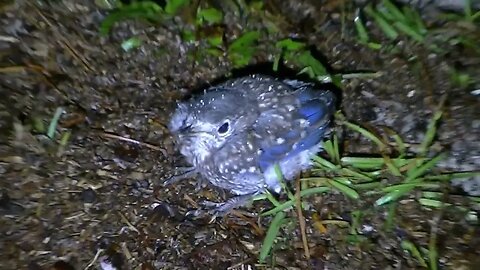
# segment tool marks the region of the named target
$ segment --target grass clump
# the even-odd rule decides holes
[[[399,8],[389,0],[383,0],[380,5],[368,4],[363,10],[366,15],[375,22],[375,24],[387,38],[393,41],[398,39],[401,36],[405,36],[414,41],[420,43],[425,43],[428,32],[427,28],[423,20],[417,11],[407,6]],[[382,48],[382,45],[376,42],[372,42],[365,27],[360,13],[358,13],[354,20],[359,42],[368,46],[373,49],[378,49]]]
[[[446,20],[442,26],[428,26],[417,10],[406,5],[399,6],[388,0],[383,0],[378,4],[369,4],[364,8],[357,11],[354,21],[358,42],[367,46],[372,49],[378,50],[384,48],[385,44],[380,43],[372,40],[364,22],[366,20],[371,20],[378,29],[380,29],[384,36],[391,41],[396,41],[401,38],[414,43],[421,44],[431,51],[438,53],[445,53],[449,51],[448,46],[462,45],[480,53],[480,47],[472,36],[478,35],[478,27],[477,23],[480,17],[480,11],[473,12],[471,0],[466,0],[465,6],[463,14],[441,14]],[[386,46],[393,50],[396,48],[391,46]]]
[[[100,34],[105,36],[110,32],[115,23],[122,21],[133,19],[140,19],[144,20],[148,22],[157,23],[165,19],[165,15],[167,14],[163,9],[163,8],[156,3],[152,1],[134,1],[129,4],[123,4],[119,3],[119,6],[108,15],[102,22],[100,26]]]
[[[301,179],[301,185],[300,196],[296,197],[283,185],[288,195],[286,201],[279,201],[269,194],[264,196],[274,204],[272,208],[262,213],[261,216],[274,216],[275,225],[264,242],[261,251],[260,261],[264,262],[275,242],[271,240],[280,234],[279,226],[286,223],[285,213],[294,209],[295,205],[303,205],[302,200],[309,196],[319,196],[323,194],[333,192],[340,193],[351,200],[375,201],[369,208],[387,207],[389,214],[385,222],[387,230],[392,227],[395,211],[398,206],[397,202],[412,195],[417,193],[417,202],[424,207],[431,209],[442,209],[446,207],[453,207],[464,213],[467,220],[478,221],[477,213],[472,209],[444,202],[447,196],[445,189],[453,179],[467,179],[474,176],[479,176],[480,172],[445,172],[438,167],[439,162],[446,157],[446,153],[433,153],[431,146],[436,136],[437,126],[442,114],[442,106],[440,105],[430,121],[423,140],[416,151],[409,149],[399,136],[391,132],[392,141],[388,141],[384,138],[356,124],[347,121],[341,113],[337,113],[336,120],[339,125],[351,131],[358,133],[372,141],[378,150],[379,155],[366,157],[341,153],[339,141],[336,135],[324,143],[324,147],[327,157],[316,156],[313,160],[315,166],[312,171],[313,176]],[[413,242],[406,240],[401,241],[401,247],[410,253],[423,268],[436,269],[438,256],[436,246],[436,236],[432,233],[428,248],[418,248]],[[364,210],[357,209],[352,212],[352,220],[350,224],[350,242],[354,243],[363,241],[361,236],[356,233],[361,222]],[[478,197],[464,196],[472,205],[478,205],[480,201]],[[295,218],[289,221],[294,222]]]

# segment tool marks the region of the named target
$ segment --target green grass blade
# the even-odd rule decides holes
[[[134,2],[127,5],[123,6],[116,10],[110,13],[102,22],[99,29],[101,35],[107,35],[110,30],[116,22],[127,19],[132,19],[137,18],[149,20],[154,21],[159,21],[163,19],[163,8],[154,2],[150,1],[143,1],[141,2]]]
[[[423,199],[424,198],[433,199],[441,199],[443,195],[443,193],[441,192],[426,191],[422,192],[422,194]]]
[[[290,208],[294,206],[296,201],[294,200],[291,200],[284,202],[275,207],[274,208],[260,214],[260,216],[264,216],[273,215]],[[323,186],[322,187],[318,187],[310,188],[303,190],[300,193],[301,198],[317,194],[321,194],[332,190],[332,188]]]
[[[399,191],[404,190],[422,187],[423,188],[428,188],[435,189],[440,187],[440,184],[436,183],[430,183],[418,181],[415,182],[413,182],[395,185],[388,186],[383,188],[382,191],[385,192],[391,192],[401,190]]]
[[[367,181],[369,181],[373,180],[372,178],[360,172],[355,171],[348,168],[342,168],[340,171],[344,174],[353,177]]]
[[[289,51],[299,51],[305,49],[306,45],[305,43],[292,40],[293,39],[283,39],[283,40],[276,42],[275,47]]]
[[[349,178],[345,177],[334,177],[333,180],[334,180],[341,183],[341,184],[345,185],[350,186],[354,184]],[[333,179],[328,179],[331,180]]]
[[[373,190],[379,188],[381,184],[381,182],[377,181],[373,181],[371,182],[367,182],[363,183],[355,184],[352,186],[357,190]]]
[[[330,181],[330,178],[324,177],[304,177],[306,178],[302,178],[301,181],[312,182],[318,185],[322,185],[326,184],[329,179]]]
[[[36,132],[41,133],[45,133],[46,129],[43,120],[37,116],[33,116],[32,120],[33,130]]]
[[[446,206],[451,206],[451,204],[445,203],[444,203],[441,201],[430,199],[425,198],[422,198],[418,199],[419,203],[424,206],[432,208],[440,208]]]
[[[256,47],[255,45],[260,37],[260,32],[256,31],[251,31],[245,33],[230,44],[228,48],[228,55],[234,66],[238,67],[243,66],[248,64],[256,51]]]
[[[56,110],[48,127],[47,133],[47,137],[51,139],[55,138],[54,137],[56,128],[58,124],[58,122],[61,116],[64,111],[62,107],[58,107]]]
[[[188,0],[166,0],[165,11],[167,14],[172,15],[176,14],[179,9],[183,6],[188,5],[190,1]]]
[[[126,52],[127,52],[133,49],[137,48],[142,45],[142,41],[140,38],[136,37],[132,37],[122,42],[121,45],[122,49]]]
[[[296,198],[288,188],[285,183],[283,173],[281,170],[280,166],[277,164],[275,164],[274,169],[275,173],[280,184],[282,188],[285,192],[291,201],[292,200],[296,201]]]
[[[382,48],[382,44],[373,42],[368,42],[367,46],[371,49],[376,50],[380,50]]]
[[[402,8],[402,12],[405,16],[407,20],[403,23],[411,28],[415,30],[414,31],[423,36],[427,33],[427,31],[422,19],[419,13],[414,9],[406,5],[405,4]]]
[[[330,159],[334,161],[334,156],[335,156],[334,152],[333,143],[331,140],[328,140],[324,142],[323,145],[324,150],[325,150],[330,158]]]
[[[314,156],[313,159],[314,162],[318,165],[324,168],[331,170],[338,170],[338,167],[334,164],[329,161],[318,156]]]
[[[405,16],[400,10],[400,9],[395,6],[391,1],[387,0],[383,0],[382,3],[388,12],[388,15],[390,15],[389,19],[392,21],[401,21],[405,22],[406,20]],[[384,13],[381,14],[385,17],[386,17],[386,14]]]
[[[397,208],[397,204],[396,202],[392,202],[394,203],[389,204],[387,208],[388,208],[387,214],[385,222],[384,227],[387,232],[391,232],[395,225],[395,221]]]
[[[359,199],[360,196],[359,195],[354,189],[335,180],[330,180],[329,183],[330,185],[347,196],[353,199]]]
[[[276,54],[274,58],[272,70],[276,72],[278,71],[279,64],[282,57],[282,52],[280,52]]]
[[[383,167],[384,165],[384,159],[382,158],[359,157],[350,157],[346,156],[348,157],[342,157],[341,160],[341,164],[344,166],[351,166],[355,168],[366,170],[370,170],[379,169]]]
[[[460,172],[448,173],[444,173],[440,175],[424,176],[425,179],[430,180],[449,181],[453,179],[458,179],[475,177],[479,177],[480,175],[480,171],[469,171],[467,172]]]
[[[438,260],[437,241],[437,237],[436,233],[432,232],[434,230],[432,230],[430,235],[429,244],[428,254],[430,270],[437,270],[438,268]]]
[[[423,20],[418,12],[414,11],[412,14],[413,18],[412,18],[414,22],[415,23],[418,30],[416,31],[420,34],[424,36],[426,35],[428,31]]]
[[[361,211],[357,210],[351,212],[351,219],[350,234],[353,235],[357,235],[358,233],[358,229],[360,229],[361,219],[362,221],[363,214]]]
[[[305,197],[316,194],[320,194],[331,191],[331,188],[329,187],[313,187],[315,188],[310,188],[302,190],[300,193],[300,194],[302,198]]]
[[[472,21],[472,9],[471,0],[464,0],[464,14],[465,20],[470,21]]]
[[[330,75],[324,65],[312,55],[310,51],[304,51],[304,52],[297,56],[297,60],[295,61],[306,67],[311,67],[315,77],[321,76],[325,76],[330,77]]]
[[[429,259],[430,269],[432,270],[436,270],[438,269],[437,264],[438,266],[438,253],[435,247],[430,247],[429,250]]]
[[[400,189],[397,189],[383,196],[377,200],[376,200],[375,204],[376,206],[380,206],[396,200],[401,197],[413,190],[415,188],[412,186],[407,186]]]
[[[384,172],[383,170],[374,170],[376,171],[369,172],[365,172],[363,173],[373,179],[377,179],[377,178],[382,176]]]
[[[393,134],[392,136],[396,143],[397,150],[401,158],[402,157],[406,154],[406,148],[405,144],[402,139],[398,134]]]
[[[427,268],[428,266],[426,262],[423,258],[417,247],[411,242],[406,240],[401,241],[401,245],[403,249],[408,251],[411,255],[417,259],[421,266]]]
[[[357,15],[354,20],[355,25],[359,40],[362,43],[368,43],[369,39],[369,37],[366,29],[359,15]]]
[[[205,9],[201,9],[197,14],[197,20],[199,24],[203,23],[205,21],[211,24],[221,23],[223,20],[223,14],[220,10],[213,8],[207,8]]]
[[[480,18],[480,11],[478,11],[471,16],[471,21],[474,22],[479,18]]]
[[[438,122],[442,116],[443,112],[442,110],[437,110],[434,114],[428,125],[426,134],[420,146],[420,154],[424,156],[425,156],[428,151],[429,146],[430,146],[434,139],[436,134]],[[439,105],[442,106],[444,105]]]
[[[276,207],[280,206],[282,204],[267,190],[265,193],[268,200]]]
[[[275,216],[270,224],[269,229],[268,227],[267,233],[262,245],[260,252],[259,259],[260,263],[264,263],[272,248],[275,240],[276,239],[282,224],[285,218],[286,214],[284,212],[280,212],[275,215]]]
[[[416,41],[421,43],[422,42],[424,41],[424,36],[420,35],[411,25],[405,24],[401,22],[396,22],[392,25],[394,25],[396,29],[397,29]]]
[[[350,129],[359,133],[365,137],[369,139],[375,143],[381,150],[383,150],[387,148],[385,144],[376,136],[372,133],[366,129],[355,124],[351,123],[347,121],[343,121],[343,124],[349,128]]]
[[[443,153],[426,162],[421,165],[422,166],[412,168],[407,172],[407,176],[404,182],[408,182],[413,180],[421,176],[436,165],[438,162],[445,158],[446,155],[447,154]]]
[[[480,197],[470,196],[468,196],[469,199],[475,203],[480,204]],[[480,208],[480,205],[479,206]]]
[[[297,75],[303,74],[307,74],[310,78],[315,79],[316,77],[312,67],[308,66],[309,67],[305,67],[297,73],[299,74]],[[321,81],[320,79],[319,81]]]
[[[395,166],[391,158],[386,155],[383,155],[384,160],[387,167],[392,175],[399,177],[402,175],[397,167],[398,166]]]
[[[372,9],[371,5],[369,5],[364,9],[367,14],[372,17],[380,28],[389,39],[394,40],[398,37],[398,32],[382,17],[376,12]]]
[[[335,163],[338,164],[340,163],[340,154],[338,138],[336,134],[334,134],[333,137],[333,152],[335,156],[334,159]]]
[[[63,147],[67,146],[68,143],[70,139],[71,135],[71,131],[68,131],[63,133],[59,144]]]
[[[278,206],[274,207],[274,208],[260,214],[260,216],[265,216],[277,214],[279,212],[283,211],[292,207],[295,205],[295,201],[291,200],[290,200],[283,203]]]

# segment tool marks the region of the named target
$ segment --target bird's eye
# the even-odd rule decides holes
[[[225,135],[229,130],[229,123],[230,122],[226,121],[217,129],[219,130],[217,130],[220,135]]]

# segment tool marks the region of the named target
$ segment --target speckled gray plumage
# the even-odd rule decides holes
[[[294,179],[301,171],[311,167],[311,157],[320,150],[322,139],[328,128],[331,116],[334,111],[334,95],[329,91],[312,89],[312,85],[297,81],[283,81],[263,75],[253,75],[228,81],[206,90],[204,94],[194,97],[188,101],[179,104],[171,119],[169,127],[177,142],[180,151],[197,172],[207,179],[211,184],[247,198],[268,189],[278,192],[281,188],[273,167],[278,164],[286,180]]]

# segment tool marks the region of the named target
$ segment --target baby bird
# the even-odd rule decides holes
[[[192,166],[190,173],[200,174],[214,186],[227,190],[236,196],[224,203],[217,204],[216,213],[224,213],[235,207],[243,205],[254,196],[269,190],[277,193],[281,191],[280,183],[274,168],[279,167],[286,181],[295,179],[301,172],[312,166],[311,158],[321,150],[323,139],[327,132],[335,109],[335,96],[331,91],[314,89],[312,84],[294,80],[279,80],[268,76],[256,74],[228,81],[207,89],[204,94],[196,96],[185,102],[179,103],[169,123],[169,128],[175,139],[181,153]]]

